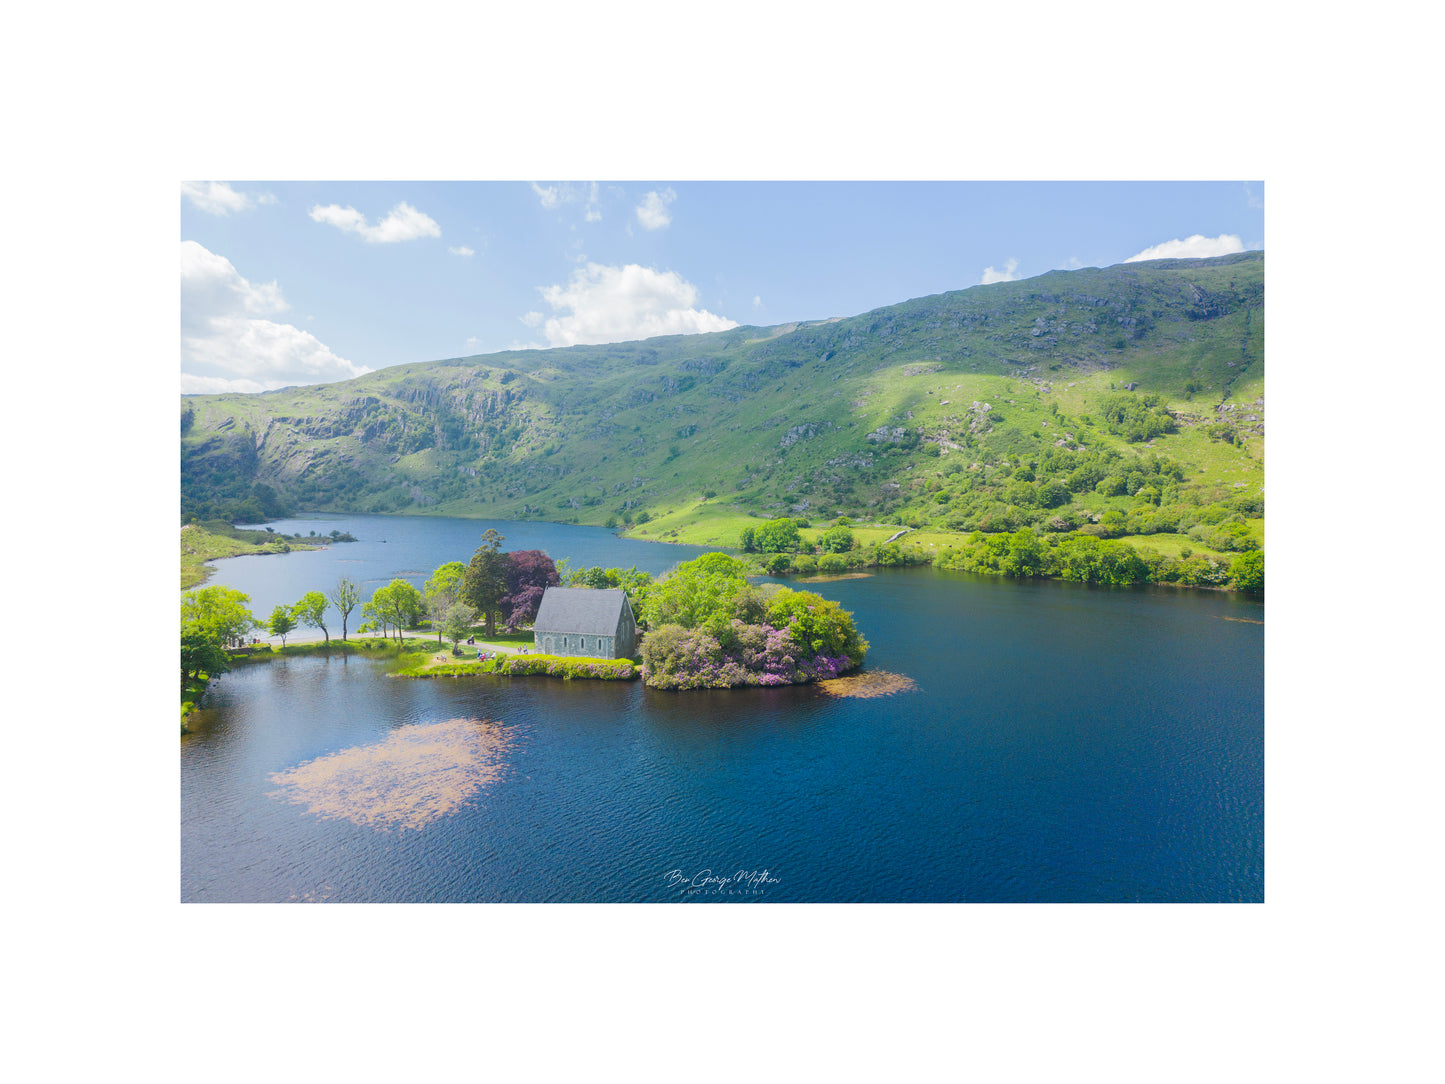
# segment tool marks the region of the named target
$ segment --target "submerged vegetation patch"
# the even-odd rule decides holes
[[[909,691],[916,689],[916,682],[905,675],[884,671],[869,671],[820,681],[817,686],[827,694],[840,697],[873,698]]]
[[[306,807],[308,812],[325,819],[344,819],[384,831],[393,828],[419,830],[462,807],[483,788],[496,781],[506,767],[504,755],[513,742],[507,729],[495,722],[459,718],[440,723],[402,726],[380,743],[346,749],[271,775],[268,779],[280,788],[267,794]]]

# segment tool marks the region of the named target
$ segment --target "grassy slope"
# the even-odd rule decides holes
[[[632,535],[728,545],[757,514],[850,515],[861,522],[897,520],[903,510],[931,513],[926,490],[957,455],[973,462],[1045,451],[1060,432],[1050,406],[1057,406],[1082,444],[1169,455],[1183,463],[1195,490],[1257,491],[1263,488],[1263,436],[1247,434],[1243,450],[1207,438],[1202,431],[1228,399],[1240,413],[1263,394],[1263,255],[1205,261],[1167,261],[1049,275],[919,299],[843,321],[511,354],[394,367],[349,382],[257,395],[187,397],[195,416],[182,448],[193,493],[210,467],[234,466],[234,477],[267,482],[300,507],[600,522],[645,510],[654,518]],[[1109,390],[1132,381],[1163,396],[1180,419],[1180,430],[1141,448],[1081,422]],[[974,400],[990,403],[1007,418],[974,449],[927,458],[921,448],[887,454],[866,435],[884,425],[921,430],[925,440],[959,438]],[[1075,508],[1094,514],[1129,502],[1088,493],[1075,497]],[[242,462],[258,446],[251,474]]]
[[[182,526],[180,536],[181,564],[181,591],[202,585],[212,572],[204,562],[220,558],[256,554],[274,554],[316,548],[281,536],[272,536],[272,540],[265,540],[266,532],[240,531],[223,524]]]

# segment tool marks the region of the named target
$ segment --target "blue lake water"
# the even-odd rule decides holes
[[[385,664],[355,657],[287,659],[239,668],[211,686],[194,733],[182,739],[182,899],[187,901],[497,901],[882,902],[1263,901],[1263,602],[1226,593],[1012,581],[912,568],[806,587],[843,603],[872,644],[866,668],[908,675],[917,688],[876,700],[831,697],[813,687],[669,693],[633,684],[494,678],[410,680],[387,677]],[[459,808],[415,831],[326,818],[274,795],[273,775],[340,751],[376,746],[401,729],[459,719],[494,720],[509,738],[500,773]],[[322,517],[273,525],[280,531],[347,529],[363,540],[323,551],[219,562],[214,580],[248,589],[256,613],[334,582],[340,568],[375,587],[400,574],[418,583],[445,560],[467,560],[486,522],[418,517]],[[658,572],[699,550],[620,540],[599,529],[504,523],[505,549],[540,548],[578,564],[632,565]]]

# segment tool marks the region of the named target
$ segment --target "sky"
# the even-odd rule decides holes
[[[917,297],[1044,273],[1168,256],[1207,256],[1264,248],[1264,184],[1257,181],[1168,182],[658,181],[335,182],[187,181],[181,184],[181,392],[261,391],[347,379],[386,366],[516,349],[600,343],[857,314]]]

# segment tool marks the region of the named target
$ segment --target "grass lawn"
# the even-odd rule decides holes
[[[626,531],[627,537],[684,544],[717,546],[736,549],[743,528],[765,522],[733,505],[713,499],[683,504],[656,514],[645,524]]]

